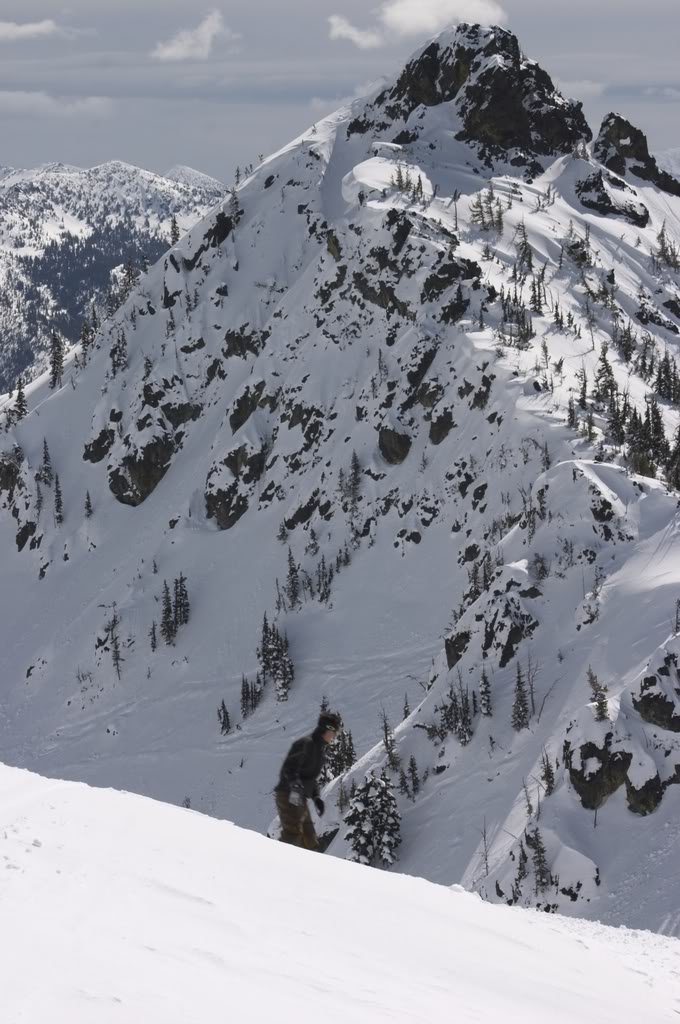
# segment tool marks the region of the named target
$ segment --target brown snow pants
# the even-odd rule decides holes
[[[290,803],[287,792],[276,789],[275,794],[276,807],[279,815],[281,826],[280,841],[286,843],[310,850],[318,850],[318,840],[306,801],[300,807]]]

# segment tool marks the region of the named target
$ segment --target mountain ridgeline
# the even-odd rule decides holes
[[[324,829],[330,855],[357,857],[352,837],[366,791],[383,793],[401,830],[385,863],[445,883],[461,882],[489,899],[676,933],[680,923],[667,909],[675,886],[680,790],[680,531],[677,512],[680,481],[680,183],[655,163],[643,135],[616,113],[608,116],[594,141],[579,104],[566,99],[505,29],[462,25],[427,43],[387,85],[318,123],[262,164],[151,268],[91,338],[3,408],[7,430],[0,462],[0,563],[11,595],[0,624],[6,659],[0,737],[5,760],[51,774],[137,790],[267,830],[278,766],[293,737],[308,728],[322,704],[341,711],[346,729],[329,762]]]

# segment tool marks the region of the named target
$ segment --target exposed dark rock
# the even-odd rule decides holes
[[[668,309],[672,314],[675,317],[680,320],[680,301],[675,299],[671,299],[663,303],[664,308]]]
[[[219,358],[215,358],[208,368],[206,374],[206,385],[211,384],[215,377],[219,377],[220,380],[226,380],[226,374]]]
[[[466,651],[471,639],[471,635],[469,631],[464,631],[445,638],[445,651],[449,670],[453,668],[460,660]]]
[[[95,439],[84,446],[83,459],[95,463],[100,462],[108,453],[113,445],[115,438],[115,433],[113,429],[109,428],[104,428]]]
[[[394,249],[395,255],[398,255],[406,242],[413,227],[411,220],[406,215],[404,212],[392,208],[388,213],[386,219],[387,225],[392,231],[394,239]]]
[[[229,416],[230,425],[233,433],[240,429],[256,409],[262,396],[266,383],[262,380],[252,387],[247,384],[240,396],[235,401],[233,405],[232,411]]]
[[[675,323],[674,323],[662,314],[657,309],[646,302],[642,302],[640,309],[636,313],[637,320],[645,326],[651,323],[666,330],[675,335],[679,335],[680,331]]]
[[[593,138],[579,104],[565,100],[556,90],[550,77],[536,64],[524,58],[515,35],[497,27],[489,29],[465,24],[459,26],[451,42],[444,37],[431,43],[408,64],[394,85],[383,91],[350,128],[380,131],[381,125],[374,119],[380,110],[391,119],[408,120],[417,108],[453,102],[464,124],[457,138],[480,146],[480,154],[490,165],[494,158],[506,157],[508,150],[516,151],[512,161],[534,175],[543,167],[536,157],[570,153],[578,143]]]
[[[34,536],[36,529],[36,523],[28,521],[17,531],[16,540],[18,551],[22,551],[25,545],[30,538]]]
[[[594,146],[594,156],[610,170],[621,176],[631,173],[643,180],[651,183],[670,194],[680,197],[680,181],[658,167],[657,161],[649,152],[648,143],[645,134],[620,115],[615,113],[609,113],[604,120]]]
[[[421,296],[421,301],[436,301],[444,291],[451,287],[455,283],[463,280],[478,279],[481,275],[481,269],[476,262],[466,259],[452,260],[442,265],[425,280]]]
[[[120,503],[135,506],[141,504],[152,492],[165,475],[170,465],[175,449],[175,444],[171,436],[166,434],[154,438],[145,446],[133,454],[126,455],[122,458],[120,466],[109,468],[109,488]]]
[[[191,259],[184,259],[184,266],[187,271],[193,270],[199,262],[201,255],[210,248],[215,248],[222,244],[227,239],[233,228],[234,224],[233,219],[222,211],[218,211],[215,216],[215,220],[204,236],[204,241],[198,248]]]
[[[285,525],[288,530],[293,530],[299,525],[304,525],[311,517],[319,505],[319,490],[317,488],[307,501],[297,508],[293,515],[285,519]]]
[[[326,236],[327,250],[336,262],[339,262],[342,257],[342,251],[340,243],[334,231],[329,229]]]
[[[365,300],[385,310],[388,318],[396,312],[406,319],[414,320],[415,316],[410,310],[408,304],[398,298],[393,287],[382,280],[377,282],[377,288],[371,285],[364,274],[354,271],[353,276],[353,281],[358,292]]]
[[[325,285],[320,285],[317,295],[322,305],[326,305],[330,299],[334,290],[339,289],[345,283],[347,272],[347,265],[342,265],[337,268],[336,276],[334,280]]]
[[[163,289],[163,293],[162,306],[167,309],[175,306],[176,300],[181,294],[181,290],[170,293],[167,288],[166,284],[164,282]]]
[[[15,489],[21,489],[22,485],[21,476],[21,467],[23,460],[23,452],[16,446],[11,450],[0,453],[0,492],[7,492],[11,501],[13,496]]]
[[[570,781],[579,796],[582,806],[593,811],[603,805],[610,795],[626,782],[626,776],[632,760],[632,753],[625,751],[611,751],[612,734],[608,732],[603,748],[598,748],[595,743],[589,742],[581,746],[580,751],[581,765],[594,758],[599,764],[597,771],[586,773],[583,768],[579,769],[575,768],[572,763],[568,764]]]
[[[412,444],[412,440],[408,435],[400,433],[390,428],[382,427],[379,432],[379,436],[378,440],[380,451],[385,461],[392,465],[396,465],[402,463],[408,455]]]
[[[448,435],[454,424],[453,416],[451,410],[447,409],[439,416],[431,422],[430,426],[429,437],[432,444],[439,445]]]
[[[411,392],[401,407],[403,413],[411,409],[419,397],[419,389],[435,358],[437,353],[437,347],[434,346],[423,353],[420,357],[417,365],[411,370],[407,372],[407,377],[408,381],[411,386]]]
[[[605,216],[615,215],[622,216],[636,227],[645,227],[649,221],[650,216],[647,207],[640,201],[634,198],[617,202],[606,187],[603,171],[599,171],[586,179],[576,183],[576,192],[585,208],[593,210]],[[621,188],[635,196],[634,191],[627,186],[622,180],[618,178],[618,184],[613,184],[617,179],[608,178],[608,183],[616,188]]]
[[[200,416],[202,412],[202,406],[199,404],[187,402],[178,404],[166,403],[161,406],[162,413],[174,429],[190,421],[196,421]]]
[[[655,675],[645,679],[641,687],[641,693],[640,697],[632,696],[632,702],[635,709],[643,720],[658,727],[674,733],[680,733],[680,712],[676,703],[657,689],[653,692],[645,692],[646,686],[650,680],[655,687],[659,684]]]
[[[205,348],[205,342],[203,338],[199,338],[194,342],[185,346],[181,346],[180,351],[185,354],[190,354],[201,349]]]
[[[240,492],[236,481],[230,485],[224,489],[209,490],[205,495],[206,505],[206,514],[208,518],[214,518],[219,528],[223,530],[231,529],[245,513],[249,507],[247,497]]]
[[[658,806],[663,798],[664,788],[657,773],[655,776],[645,781],[642,787],[637,789],[633,786],[628,778],[625,779],[628,807],[634,813],[645,816],[653,812]]]
[[[265,448],[254,450],[251,445],[245,444],[227,453],[224,462],[236,479],[240,479],[246,484],[257,482],[261,477],[265,469],[267,453]]]
[[[270,334],[266,332],[259,336],[256,332],[248,332],[248,324],[243,324],[238,331],[227,330],[224,337],[225,345],[223,352],[225,358],[234,357],[245,358],[249,355],[258,355]]]

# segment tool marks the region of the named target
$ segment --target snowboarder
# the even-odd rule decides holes
[[[340,715],[324,710],[320,715],[317,726],[311,734],[294,741],[282,765],[279,782],[274,790],[276,805],[281,825],[280,841],[311,850],[317,850],[319,844],[307,803],[308,797],[313,800],[317,813],[321,817],[326,809],[320,795],[317,781],[323,765],[326,745],[333,742],[341,726]]]

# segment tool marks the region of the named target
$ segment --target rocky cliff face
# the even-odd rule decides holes
[[[518,40],[512,33],[497,27],[485,29],[472,25],[462,25],[455,31],[431,43],[410,61],[395,82],[380,93],[350,125],[349,131],[375,130],[380,134],[391,132],[395,143],[412,143],[424,137],[427,122],[423,108],[443,106],[446,126],[457,139],[470,145],[489,169],[507,162],[530,176],[542,172],[546,163],[540,159],[570,153],[580,144],[593,138],[579,104],[564,99],[555,87],[549,75],[521,53]],[[395,133],[396,125],[404,125]]]
[[[632,174],[642,180],[653,184],[660,189],[676,197],[680,196],[680,181],[664,170],[660,169],[655,158],[650,154],[646,137],[643,132],[619,114],[610,112],[604,120],[594,146],[594,153],[597,159],[610,170],[621,176]]]

